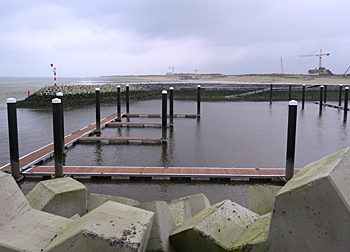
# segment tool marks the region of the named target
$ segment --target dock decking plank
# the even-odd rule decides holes
[[[152,176],[185,177],[207,177],[211,178],[220,177],[237,177],[260,178],[275,178],[284,177],[285,173],[285,169],[279,168],[262,168],[258,169],[254,168],[219,168],[203,167],[205,168],[197,167],[130,167],[96,166],[64,166],[64,174],[75,175],[82,175],[99,176],[103,175],[114,176],[145,176],[143,177]],[[29,169],[24,172],[25,175],[54,175],[54,166],[36,166]],[[299,170],[301,169],[295,169],[295,175]]]

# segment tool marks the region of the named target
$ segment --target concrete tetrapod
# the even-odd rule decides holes
[[[169,240],[169,235],[175,230],[176,226],[171,214],[168,206],[165,201],[152,201],[135,206],[145,210],[151,211],[155,213],[151,234],[147,248],[147,252],[173,252],[175,251]]]
[[[28,193],[26,197],[30,204],[33,208],[39,210],[54,214],[68,218],[76,214],[83,215],[86,213],[86,201],[87,195],[85,186],[81,183],[69,177],[61,178],[41,181]]]
[[[182,252],[199,251],[203,252],[210,251],[230,251],[235,241],[251,223],[255,222],[260,216],[239,205],[229,200],[224,201],[216,204],[202,211],[190,220],[186,222],[173,232],[170,237],[170,240],[175,249]]]
[[[250,186],[249,189],[249,210],[250,210],[260,215],[263,215],[272,212],[274,207],[275,197],[282,187],[283,186]]]
[[[112,201],[124,204],[131,206],[134,206],[140,204],[140,202],[132,199],[130,199],[123,197],[107,195],[91,193],[88,198],[87,211],[88,212],[89,212],[106,202],[108,201]]]
[[[281,189],[277,195],[274,209],[271,220],[268,238],[270,242],[270,251],[349,251],[350,245],[349,233],[350,227],[350,152],[348,148],[308,165],[301,170]]]
[[[12,176],[4,172],[0,172],[0,237],[0,251],[8,252],[11,251],[39,251],[49,243],[56,235],[73,222],[73,220],[36,210],[31,208],[28,202],[15,181]]]
[[[88,213],[73,223],[60,233],[57,236],[43,251],[73,251],[77,252],[84,251],[97,251],[101,252],[106,251],[145,252],[150,237],[154,213],[152,212],[111,201],[109,201]]]
[[[210,203],[208,199],[204,194],[200,193],[201,194],[197,194],[188,196],[173,200],[169,203],[169,207],[172,214],[175,222],[177,226],[181,225],[206,208],[210,207]]]

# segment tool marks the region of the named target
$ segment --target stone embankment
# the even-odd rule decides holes
[[[94,104],[95,100],[95,89],[98,87],[101,91],[101,104],[115,104],[117,99],[117,88],[119,84],[121,88],[121,98],[122,102],[126,100],[125,90],[127,85],[129,85],[130,95],[130,101],[137,100],[160,99],[162,90],[169,90],[172,86],[174,89],[174,99],[196,99],[197,91],[196,93],[197,85],[201,84],[201,98],[204,100],[239,100],[270,101],[270,84],[248,83],[243,84],[223,83],[175,82],[154,82],[150,83],[102,83],[80,84],[69,85],[47,86],[39,90],[24,100],[18,102],[18,107],[35,108],[40,108],[47,107],[58,91],[64,93],[64,106],[81,106]],[[273,101],[279,101],[288,100],[289,85],[283,84],[273,84]],[[306,100],[315,101],[319,99],[319,85],[312,84],[307,86]],[[338,100],[338,95],[339,85],[328,85],[328,100]],[[292,85],[293,99],[301,100],[302,94],[302,85]]]
[[[350,226],[350,198],[348,182],[350,178],[349,166],[350,162],[350,147],[306,166],[282,187],[262,186],[253,186],[250,191],[250,210],[228,200],[211,205],[205,195],[199,194],[174,200],[170,203],[163,201],[155,201],[143,203],[122,197],[94,194],[89,194],[83,184],[69,177],[42,181],[25,197],[10,174],[0,172],[0,235],[0,251],[128,251],[133,252],[140,251],[189,252],[198,251],[205,252],[220,251],[241,252],[252,251],[257,252],[302,251],[348,251],[350,246],[349,234]]]

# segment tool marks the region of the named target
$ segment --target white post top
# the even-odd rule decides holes
[[[55,104],[60,104],[61,103],[61,99],[57,98],[53,98],[55,99],[52,99],[52,103]]]
[[[298,104],[299,103],[295,100],[291,100],[290,102],[289,100],[289,106],[297,106]]]
[[[302,85],[305,86],[305,84]]]
[[[14,98],[8,98],[7,101],[7,103],[16,103],[16,99]]]
[[[63,92],[58,92],[57,91],[56,96],[63,96]]]
[[[338,85],[341,86],[342,86],[342,84]]]
[[[95,91],[100,91],[100,88],[95,88]]]
[[[126,87],[129,87],[129,84],[126,84]]]
[[[120,88],[122,86],[118,85],[117,84],[117,88]]]
[[[319,87],[323,88],[325,86],[322,85]]]
[[[167,92],[168,91],[164,90],[163,89],[162,94],[167,94]]]
[[[170,86],[170,90],[173,90],[175,88],[171,87]]]
[[[196,86],[199,88],[202,86],[200,85]]]
[[[345,89],[349,89],[349,87],[345,87]]]

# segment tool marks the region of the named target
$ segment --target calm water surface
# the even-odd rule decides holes
[[[102,165],[125,166],[222,167],[285,167],[288,102],[276,102],[271,105],[266,102],[202,102],[202,119],[178,118],[174,119],[175,126],[173,130],[168,130],[169,141],[167,146],[155,145],[132,145],[78,144],[68,151],[66,159],[66,165]],[[143,202],[151,200],[169,200],[196,193],[203,192],[214,203],[224,199],[230,199],[244,206],[248,206],[248,199],[249,183],[196,181],[186,182],[180,181],[81,180],[90,191],[133,198]],[[349,146],[349,126],[343,123],[343,112],[333,108],[325,108],[322,116],[318,116],[318,105],[311,103],[306,103],[305,110],[298,109],[296,155],[296,167],[301,167]],[[48,110],[40,110],[18,109],[18,119],[20,152],[22,156],[53,141],[52,127],[52,115],[50,104]],[[66,135],[94,122],[95,118],[95,107],[69,109],[65,111],[65,131]],[[108,136],[128,136],[161,137],[161,128],[106,128],[102,134]],[[6,105],[0,107],[0,166],[9,162]],[[138,112],[161,113],[161,100],[156,100],[131,103],[131,112]],[[196,113],[196,103],[192,101],[175,101],[175,113]],[[27,180],[21,184],[22,190],[26,193],[39,181]],[[102,106],[102,117],[108,116],[116,111],[116,106]],[[160,121],[160,119],[142,118],[133,118],[132,121]],[[46,164],[54,164],[51,159]]]

